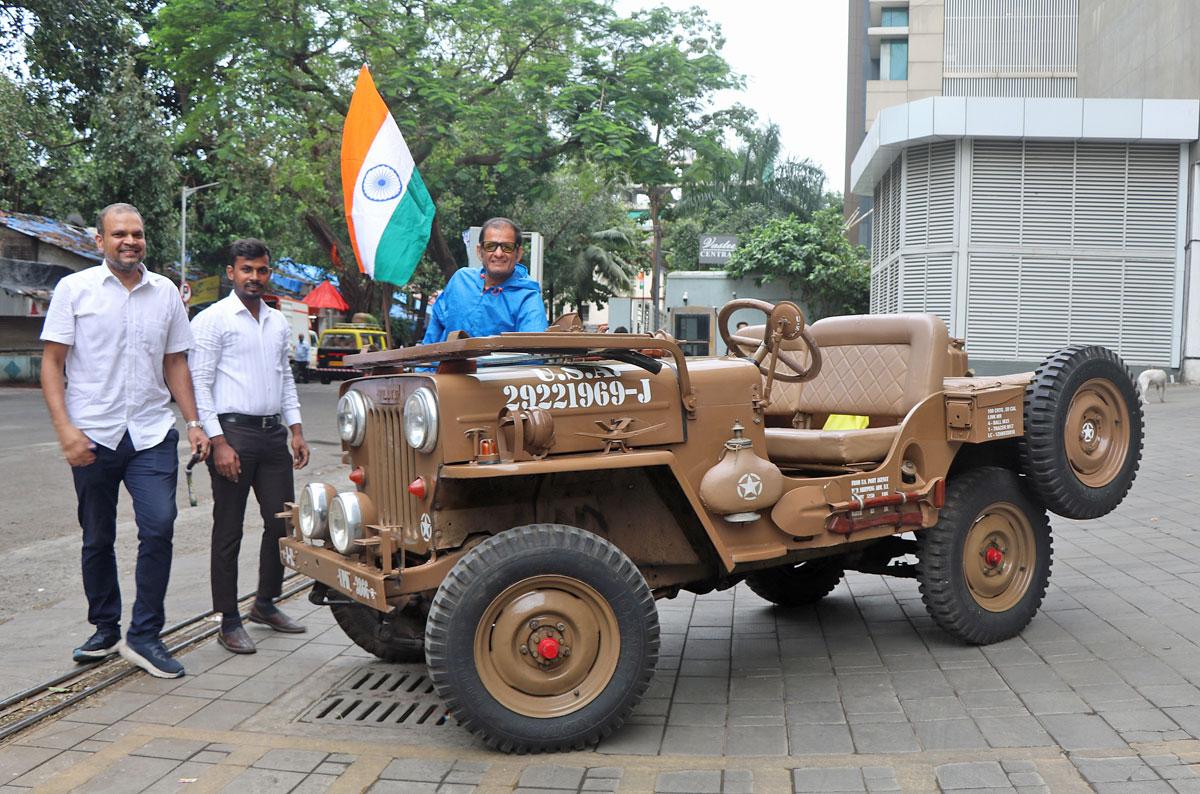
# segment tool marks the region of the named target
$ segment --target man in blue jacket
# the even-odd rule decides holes
[[[450,332],[463,329],[471,338],[514,331],[527,332],[545,331],[547,323],[540,285],[528,276],[528,271],[519,262],[523,253],[520,230],[512,220],[498,217],[487,220],[481,228],[477,250],[484,267],[478,269],[463,267],[455,273],[431,308],[429,324],[422,342],[426,344],[444,341]]]

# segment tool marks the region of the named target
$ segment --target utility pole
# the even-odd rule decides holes
[[[181,206],[180,239],[181,252],[180,257],[180,274],[181,278],[180,287],[181,293],[185,291],[187,283],[186,273],[187,269],[186,239],[187,201],[189,196],[203,189],[219,184],[219,182],[213,182],[194,187],[183,186],[181,190]]]

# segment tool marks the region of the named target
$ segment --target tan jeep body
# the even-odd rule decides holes
[[[643,335],[590,334],[575,330],[451,339],[441,344],[349,356],[346,364],[375,374],[342,384],[364,407],[360,441],[343,444],[355,485],[344,488],[361,524],[345,554],[299,531],[300,507],[291,507],[281,553],[285,564],[315,579],[327,604],[363,604],[403,627],[404,637],[419,638],[429,602],[455,567],[481,543],[520,527],[551,525],[572,528],[602,539],[628,557],[655,598],[732,586],[743,579],[780,605],[802,602],[786,594],[811,560],[835,560],[836,575],[813,594],[819,599],[847,569],[921,577],[924,590],[962,580],[954,594],[925,594],[938,624],[967,641],[986,642],[1018,632],[1038,608],[1049,572],[1049,531],[1043,504],[1084,517],[1112,507],[1078,507],[1061,493],[1061,479],[1116,504],[1130,485],[1141,445],[1141,411],[1128,405],[1123,378],[1102,348],[1070,349],[1035,372],[999,377],[968,377],[964,347],[935,315],[835,316],[806,327],[820,368],[807,383],[781,382],[795,373],[776,353],[791,352],[791,363],[814,363],[805,340],[773,311],[765,325],[739,331],[741,341],[762,340],[754,357],[685,358],[674,341]],[[404,406],[418,389],[436,399],[436,442],[427,453],[406,442]],[[966,517],[941,515],[957,475],[964,484],[1001,476],[996,505],[971,506]],[[557,749],[575,745],[509,737],[482,718],[462,718],[490,743],[508,749]],[[866,416],[868,427],[848,430],[821,430],[830,414]],[[533,359],[491,367],[484,357],[516,351]],[[1036,439],[1024,440],[1029,415],[1047,429]],[[1097,356],[1112,365],[1109,380],[1091,375]],[[1011,623],[980,631],[971,625],[1011,614]],[[1062,370],[1077,393],[1058,394]],[[903,559],[923,552],[925,569]],[[973,616],[960,616],[963,593]]]

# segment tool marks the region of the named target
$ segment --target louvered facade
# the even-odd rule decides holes
[[[1131,365],[1180,366],[1183,309],[1181,203],[1186,203],[1186,147],[1178,143],[962,138],[903,147],[876,183],[872,249],[871,312],[933,312],[944,319],[954,335],[965,337],[972,360],[1035,362],[1054,349],[1073,343],[1099,343],[1114,349]]]
[[[1183,290],[1176,273],[1180,191],[1181,147],[1170,144],[975,140],[972,145],[968,220],[966,330],[970,354],[985,358],[1035,360],[1051,350],[1072,343],[1095,342],[1115,349],[1130,363],[1170,367],[1178,357],[1177,306]]]
[[[944,10],[942,94],[946,96],[1046,97],[1076,97],[1078,49],[1078,0],[945,0]]]
[[[955,237],[956,142],[948,141],[910,148],[899,157],[876,188],[872,249],[872,281],[871,312],[876,313],[907,312],[934,312],[951,324],[954,277]]]

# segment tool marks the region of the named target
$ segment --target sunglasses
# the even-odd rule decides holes
[[[511,242],[485,241],[480,244],[482,249],[486,252],[491,253],[499,249],[506,253],[513,253],[518,247],[516,243]]]

